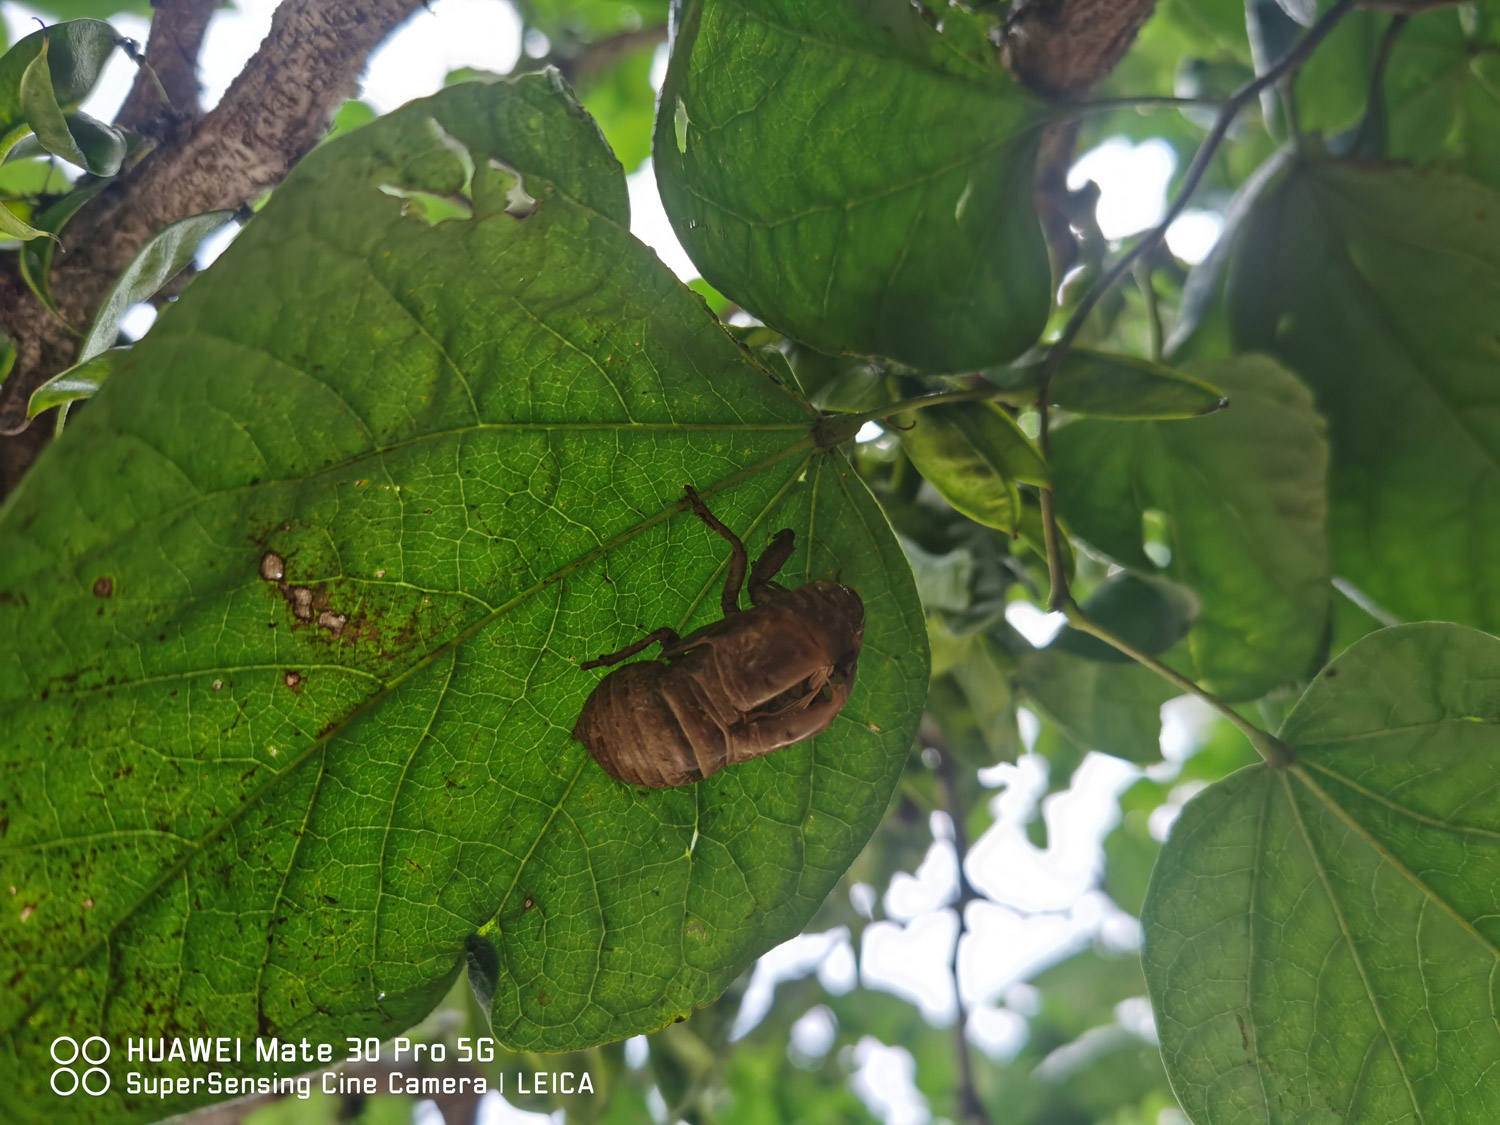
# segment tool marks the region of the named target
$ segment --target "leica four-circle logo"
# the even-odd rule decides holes
[[[51,1056],[58,1065],[51,1077],[51,1089],[59,1096],[69,1096],[81,1088],[84,1093],[93,1096],[101,1096],[109,1090],[111,1078],[101,1065],[109,1059],[111,1051],[109,1043],[100,1035],[86,1038],[81,1045],[70,1036],[58,1036],[51,1045]]]

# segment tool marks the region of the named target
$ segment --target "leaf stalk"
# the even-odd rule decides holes
[[[1296,763],[1296,753],[1289,744],[1247,720],[1226,702],[1185,676],[1093,621],[1069,595],[1065,597],[1060,607],[1073,628],[1096,638],[1154,672],[1184,692],[1203,700],[1246,736],[1256,751],[1269,766],[1276,769],[1287,769]]]

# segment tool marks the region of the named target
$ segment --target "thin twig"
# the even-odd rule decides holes
[[[959,986],[959,950],[967,929],[966,912],[968,904],[984,899],[972,886],[965,871],[965,863],[970,844],[966,828],[955,763],[948,745],[938,732],[924,728],[923,738],[936,751],[938,759],[935,769],[937,785],[944,809],[952,823],[953,843],[957,864],[958,897],[955,906],[959,922],[949,966],[953,981],[957,1014],[954,1030],[956,1055],[959,1067],[959,1085],[957,1093],[959,1119],[977,1125],[991,1125],[991,1119],[976,1087],[971,1047],[966,1036],[967,1012]]]
[[[1136,280],[1146,307],[1149,336],[1149,357],[1154,363],[1162,360],[1164,335],[1158,296],[1154,287],[1154,266],[1151,258],[1143,258],[1137,262],[1134,272]]]
[[[1137,260],[1164,240],[1167,230],[1186,208],[1237,116],[1266,89],[1297,69],[1332,30],[1357,6],[1357,0],[1341,0],[1264,72],[1238,88],[1224,104],[1185,173],[1182,186],[1162,220],[1111,265],[1082,298],[1049,353],[1042,367],[1038,407],[1041,417],[1040,442],[1044,456],[1050,452],[1049,404],[1051,380],[1102,297],[1131,269]],[[1053,588],[1051,599],[1052,609],[1061,609],[1069,600],[1066,585]],[[1055,530],[1047,537],[1050,555],[1061,549]],[[1061,575],[1061,562],[1049,558],[1049,574]],[[1051,508],[1043,501],[1044,524]]]
[[[1287,768],[1296,762],[1295,752],[1287,743],[1251,723],[1220,698],[1158,660],[1096,623],[1086,615],[1069,595],[1060,606],[1073,628],[1097,638],[1138,663],[1150,669],[1183,691],[1204,701],[1244,734],[1266,763],[1276,768]]]
[[[1378,45],[1367,92],[1365,112],[1360,122],[1351,150],[1358,155],[1370,139],[1370,131],[1384,107],[1384,79],[1396,42],[1409,24],[1410,18],[1407,14],[1397,14],[1391,20],[1384,32]]]

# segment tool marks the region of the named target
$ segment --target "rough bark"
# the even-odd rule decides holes
[[[131,90],[115,120],[117,125],[154,136],[160,134],[159,124],[176,124],[197,119],[201,113],[198,59],[209,22],[220,5],[220,0],[156,0],[150,38],[145,51],[145,62],[161,83],[160,91],[145,69],[139,71]],[[170,104],[162,104],[163,91]]]
[[[295,162],[323,137],[335,108],[350,94],[371,50],[418,7],[422,0],[287,0],[277,9],[269,35],[213,111],[161,138],[155,149],[75,217],[66,229],[52,276],[52,292],[64,317],[74,329],[83,329],[113,280],[151,234],[178,218],[208,210],[240,208],[280,181]],[[23,429],[26,401],[37,385],[72,362],[78,338],[41,306],[13,273],[0,272],[0,327],[17,344],[17,366],[0,391],[0,434]],[[20,439],[7,441],[0,459],[0,495],[10,490],[33,458],[45,436],[30,431]],[[158,40],[158,27],[187,12],[198,18],[196,0],[166,0],[153,22],[152,44]],[[153,49],[163,60],[188,38],[184,29],[160,33],[167,45]],[[186,73],[174,64],[174,82]],[[138,112],[147,113],[144,93]]]
[[[1155,0],[1017,0],[1007,27],[1004,49],[1005,63],[1017,81],[1051,100],[1080,100],[1110,73],[1134,42],[1135,36],[1154,11]],[[1071,228],[1075,200],[1065,184],[1081,123],[1074,119],[1052,126],[1043,137],[1033,195],[1049,248],[1056,282],[1078,261],[1078,247]]]
[[[1131,46],[1136,35],[1154,10],[1155,0],[1018,0],[1008,23],[1006,39],[1006,63],[1018,80],[1035,91],[1051,97],[1072,98],[1083,94],[1109,73]]]

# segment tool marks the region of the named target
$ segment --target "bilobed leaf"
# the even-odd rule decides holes
[[[1097,418],[1169,420],[1196,417],[1222,409],[1228,403],[1222,391],[1208,383],[1166,365],[1137,357],[1076,348],[1070,349],[1051,381],[1052,404],[1073,413]]]
[[[678,31],[657,119],[653,158],[663,200],[678,236],[708,281],[770,325],[824,350],[889,356],[928,372],[964,371],[1007,361],[1037,341],[1050,303],[1050,270],[1031,196],[1035,150],[1047,112],[1012,83],[992,46],[940,35],[904,0],[688,0]],[[951,7],[943,21],[960,24],[975,17]]]
[[[1044,485],[1050,479],[1041,453],[1007,412],[990,402],[941,404],[907,414],[909,428],[901,433],[902,446],[915,467],[954,508],[983,525],[1015,533],[1022,518],[1018,481]]]
[[[1230,320],[1238,347],[1270,350],[1311,385],[1328,424],[1332,448],[1330,526],[1336,571],[1400,620],[1448,620],[1500,629],[1500,586],[1492,561],[1500,552],[1500,436],[1484,419],[1500,405],[1500,383],[1495,380],[1495,315],[1500,303],[1500,194],[1452,172],[1304,162],[1261,200],[1235,242],[1228,288]]]
[[[186,217],[172,222],[150,237],[111,286],[79,348],[79,361],[84,362],[111,347],[117,339],[120,320],[130,307],[150,298],[190,262],[203,238],[224,226],[235,216],[233,211],[219,210]]]
[[[1289,770],[1254,765],[1214,784],[1186,806],[1162,852],[1144,905],[1145,965],[1166,1065],[1184,1110],[1198,1124],[1396,1121],[1479,1122],[1500,1117],[1500,1094],[1488,1079],[1500,1045],[1494,1005],[1495,969],[1500,950],[1500,806],[1493,780],[1500,747],[1500,640],[1461,626],[1429,623],[1383,630],[1358,642],[1314,680],[1279,732],[1298,757]]]
[[[169,307],[0,512],[0,759],[7,799],[0,883],[18,888],[0,915],[0,1118],[23,1121],[154,1120],[209,1096],[141,1097],[117,1082],[104,1098],[53,1099],[49,1046],[57,1034],[267,1036],[341,1044],[345,1035],[389,1037],[426,1014],[466,965],[486,996],[495,1037],[517,1049],[564,1050],[658,1028],[711,1001],[763,951],[800,930],[876,826],[908,756],[928,676],[921,608],[889,524],[840,456],[817,450],[812,409],[728,337],[702,303],[629,234],[625,181],[593,124],[553,73],[453,87],[318,148],[301,163],[223,256]],[[727,551],[681,500],[689,481],[756,552],[779,527],[798,535],[783,581],[840,575],[866,602],[865,646],[851,700],[825,735],[678,790],[638,791],[611,780],[568,733],[601,674],[577,665],[667,623],[685,631],[715,619]],[[471,217],[431,225],[387,189],[469,197]]]
[[[1060,513],[1075,534],[1120,563],[1150,575],[1157,569],[1144,550],[1142,521],[1149,511],[1165,514],[1172,558],[1159,572],[1195,592],[1201,611],[1189,635],[1168,661],[1211,690],[1235,699],[1254,699],[1309,672],[1325,634],[1331,592],[1326,531],[1327,443],[1308,391],[1295,377],[1267,358],[1249,356],[1192,366],[1192,371],[1228,393],[1232,406],[1206,418],[1163,422],[1079,420],[1058,429],[1052,440],[1052,461]]]

